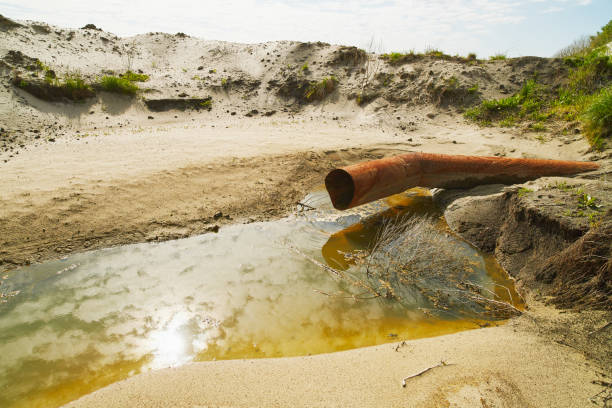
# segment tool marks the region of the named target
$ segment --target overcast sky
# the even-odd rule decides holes
[[[173,33],[180,32],[203,38],[242,42],[261,42],[275,40],[321,41],[339,44],[356,45],[366,49],[372,37],[387,51],[422,50],[427,47],[436,47],[450,54],[476,52],[481,58],[500,52],[512,56],[534,55],[550,56],[580,36],[594,33],[612,18],[612,0],[346,0],[217,0],[213,1],[175,0],[158,1],[154,0],[0,0],[0,13],[10,18],[35,20],[66,27],[78,28],[90,22],[106,30],[122,36],[158,31]]]

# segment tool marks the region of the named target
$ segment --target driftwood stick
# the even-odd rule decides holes
[[[445,361],[441,361],[439,364],[429,367],[419,372],[406,377],[402,380],[402,387],[406,387],[406,381],[409,379],[414,378],[420,376],[429,371],[435,368],[440,367],[454,365],[456,364],[446,363]]]

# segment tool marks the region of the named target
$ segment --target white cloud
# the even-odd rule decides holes
[[[484,36],[497,32],[500,27],[519,23],[526,19],[526,1],[548,13],[571,4],[588,4],[591,0],[551,0],[547,9],[542,0],[432,0],[428,1],[410,0],[246,0],[202,1],[191,0],[155,1],[135,0],[127,2],[122,0],[108,0],[104,2],[89,0],[29,0],[25,7],[22,0],[0,0],[0,7],[7,9],[8,16],[39,19],[66,26],[81,26],[90,22],[121,35],[129,35],[151,31],[183,32],[205,38],[244,42],[256,42],[285,39],[298,40],[320,40],[335,43],[353,44],[363,46],[373,36],[383,39],[388,49],[421,49],[428,45],[442,48],[450,52],[461,52],[463,48],[469,49],[482,42]]]

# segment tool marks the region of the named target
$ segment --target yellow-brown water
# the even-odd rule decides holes
[[[435,317],[384,299],[357,301],[353,299],[322,295],[339,292],[339,283],[311,262],[287,248],[288,242],[308,256],[340,269],[350,266],[343,253],[367,248],[376,235],[377,218],[418,214],[438,217],[439,233],[448,233],[445,223],[425,191],[415,190],[348,215],[327,211],[321,219],[317,215],[293,217],[273,222],[230,226],[217,233],[158,244],[140,244],[81,254],[62,260],[29,267],[3,276],[1,291],[15,296],[1,298],[0,309],[0,407],[55,407],[116,381],[147,370],[199,361],[218,359],[293,356],[330,352],[400,340],[440,335],[497,323],[477,316],[469,318]],[[496,291],[517,304],[518,299],[511,282],[494,260],[463,244],[466,250],[481,261],[483,275]]]

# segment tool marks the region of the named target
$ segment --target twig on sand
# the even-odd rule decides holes
[[[409,379],[414,378],[420,376],[429,371],[435,368],[440,367],[454,365],[456,364],[448,363],[444,362],[446,361],[441,361],[439,364],[429,367],[419,372],[406,377],[402,380],[402,387],[406,387],[406,381]]]
[[[589,398],[590,402],[594,404],[599,404],[600,402],[602,407],[609,407],[608,403],[612,400],[612,383],[604,381],[596,380],[591,383],[598,385],[605,387],[605,388],[596,394]]]
[[[301,210],[303,211],[316,210],[316,208],[304,203],[300,202],[298,202],[297,205],[301,206]]]

